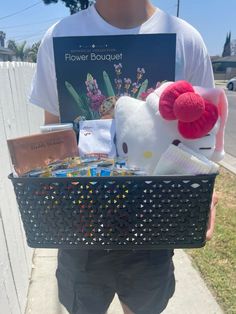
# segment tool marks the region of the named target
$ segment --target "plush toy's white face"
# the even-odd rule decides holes
[[[124,96],[119,99],[116,105],[115,111],[115,115],[117,138],[117,149],[119,156],[128,157],[128,161],[129,165],[136,166],[146,170],[148,174],[151,174],[155,168],[157,163],[162,155],[174,140],[179,140],[187,146],[211,159],[215,150],[216,136],[220,122],[220,117],[211,131],[205,136],[201,138],[188,140],[188,139],[182,137],[178,130],[177,120],[169,121],[162,118],[159,112],[158,104],[159,100],[158,91],[149,95],[146,102],[129,97]]]

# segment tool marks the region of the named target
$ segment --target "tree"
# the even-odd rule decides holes
[[[26,59],[27,54],[26,41],[25,41],[22,43],[16,43],[16,41],[12,40],[10,40],[9,39],[7,48],[12,50],[14,52],[16,59],[21,61],[25,61]]]
[[[235,39],[231,41],[231,55],[236,56],[236,39]]]
[[[5,45],[5,40],[6,34],[2,31],[0,31],[0,47],[4,47]]]
[[[66,4],[64,5],[70,9],[70,13],[73,14],[80,10],[82,10],[88,8],[88,6],[94,3],[96,1],[94,0],[60,0]],[[58,3],[59,0],[43,0],[43,1],[45,4]]]
[[[37,60],[37,55],[40,44],[40,41],[39,41],[35,43],[31,46],[31,47],[27,49],[26,53],[27,57],[27,61],[31,62],[35,62],[36,64]]]
[[[231,56],[231,32],[229,32],[229,35],[227,32],[226,40],[224,45],[223,54],[222,52],[222,57]]]

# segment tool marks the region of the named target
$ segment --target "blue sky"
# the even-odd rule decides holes
[[[61,3],[48,5],[43,4],[43,1],[35,0],[11,0],[11,1],[1,1],[0,20],[0,29],[6,33],[7,39],[13,39],[19,42],[26,40],[28,44],[32,44],[40,39],[47,28],[59,19],[69,14],[69,10]],[[212,55],[221,54],[225,40],[227,32],[232,31],[232,39],[236,39],[236,0],[180,0],[180,17],[186,20],[199,30],[202,35],[211,56]],[[152,0],[153,4],[159,7],[172,15],[176,15],[177,4],[177,0]],[[5,16],[12,15],[8,17]]]

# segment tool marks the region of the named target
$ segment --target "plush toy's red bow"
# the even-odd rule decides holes
[[[209,131],[213,128],[218,118],[218,110],[216,106],[208,101],[202,98],[199,94],[195,93],[193,88],[191,84],[185,81],[179,81],[170,85],[162,92],[159,103],[159,111],[162,117],[167,120],[178,120],[178,128],[180,133],[184,138],[191,139],[196,139],[207,135]]]

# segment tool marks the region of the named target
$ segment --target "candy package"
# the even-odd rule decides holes
[[[127,162],[125,159],[111,158],[100,158],[97,156],[90,156],[88,157],[76,157],[68,158],[54,162],[45,167],[41,168],[36,168],[29,172],[24,174],[24,176],[29,177],[81,177],[88,176],[95,177],[99,176],[103,177],[120,176],[147,175],[142,169],[136,168],[131,168],[127,166]]]

